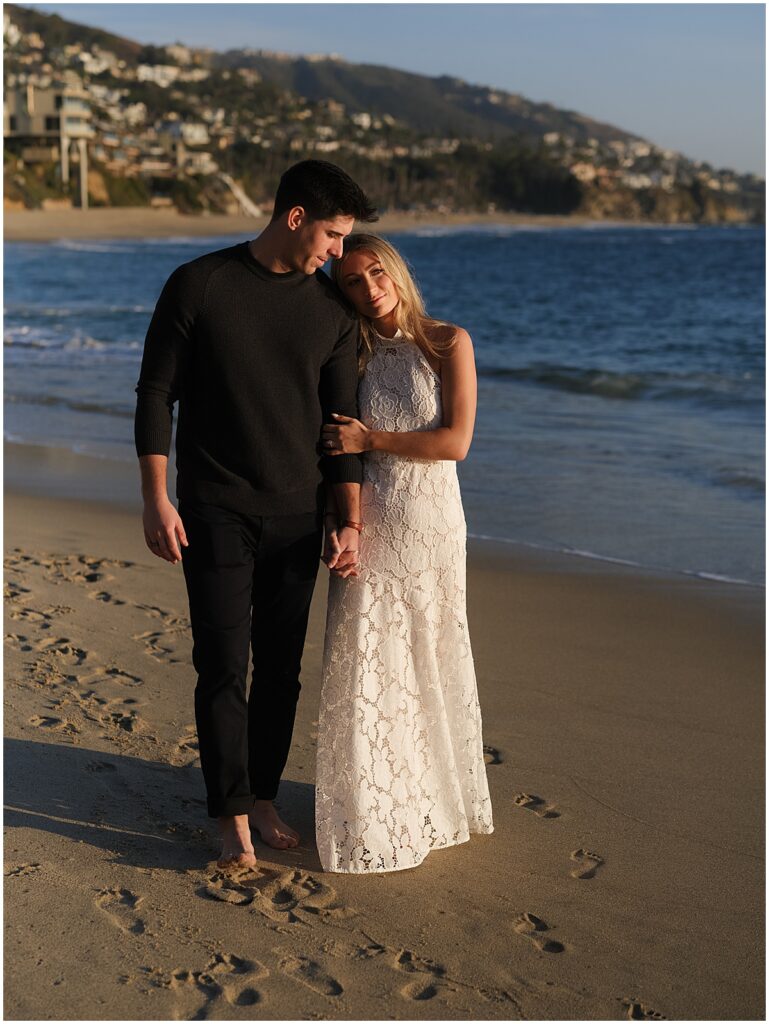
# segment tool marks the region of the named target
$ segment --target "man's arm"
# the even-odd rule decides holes
[[[357,417],[358,361],[357,355],[359,332],[357,320],[346,318],[336,345],[328,359],[320,369],[319,394],[323,423],[331,422],[331,413],[340,411],[345,415]],[[361,483],[363,478],[360,455],[347,455],[331,458],[319,448],[321,455],[320,468],[327,483],[334,485],[344,483]],[[345,412],[351,408],[354,412]]]
[[[193,289],[183,266],[173,273],[166,283],[157,304],[146,337],[139,380],[136,388],[137,402],[134,426],[135,443],[140,465],[142,494],[144,503],[143,522],[146,543],[153,554],[174,563],[181,559],[177,539],[186,546],[187,542],[182,522],[167,493],[167,466],[173,426],[173,408],[178,396],[192,328],[197,308],[198,293]]]
[[[323,558],[330,570],[344,578],[357,574],[359,530],[341,525],[345,521],[360,522],[360,485],[363,477],[361,457],[356,455],[331,458],[324,454],[320,465],[325,478],[328,501],[327,512],[334,511],[337,518],[325,518],[326,542]],[[357,417],[358,356],[359,329],[357,320],[348,318],[330,357],[321,369],[319,392],[324,422],[330,412],[335,411],[335,402],[354,409]]]

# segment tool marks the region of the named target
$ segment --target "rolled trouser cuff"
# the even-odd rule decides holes
[[[254,797],[250,795],[222,800],[213,800],[209,799],[207,802],[208,810],[208,815],[213,818],[237,816],[249,813],[254,807]]]

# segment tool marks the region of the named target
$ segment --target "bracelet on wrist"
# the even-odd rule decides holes
[[[358,533],[362,533],[364,528],[362,523],[357,522],[350,520],[344,520],[341,524],[342,527],[347,527],[355,529]]]

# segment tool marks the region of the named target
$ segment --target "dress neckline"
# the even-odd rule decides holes
[[[376,349],[391,347],[394,348],[399,347],[413,349],[416,359],[423,364],[440,387],[441,383],[441,376],[430,364],[419,346],[404,334],[400,328],[391,339],[381,335],[374,328],[374,333],[377,340]]]
[[[408,340],[399,327],[395,334],[391,337],[382,336],[374,327],[374,332],[380,346],[394,345],[398,345]]]

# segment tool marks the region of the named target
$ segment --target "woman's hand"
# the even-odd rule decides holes
[[[335,424],[324,424],[322,431],[321,445],[325,454],[331,455],[350,454],[364,452],[370,450],[370,436],[372,432],[359,420],[334,413]]]
[[[359,536],[356,530],[349,528],[338,529],[335,517],[326,517],[324,548],[321,559],[327,566],[331,574],[345,579],[349,576],[358,577],[359,556],[358,552]]]

